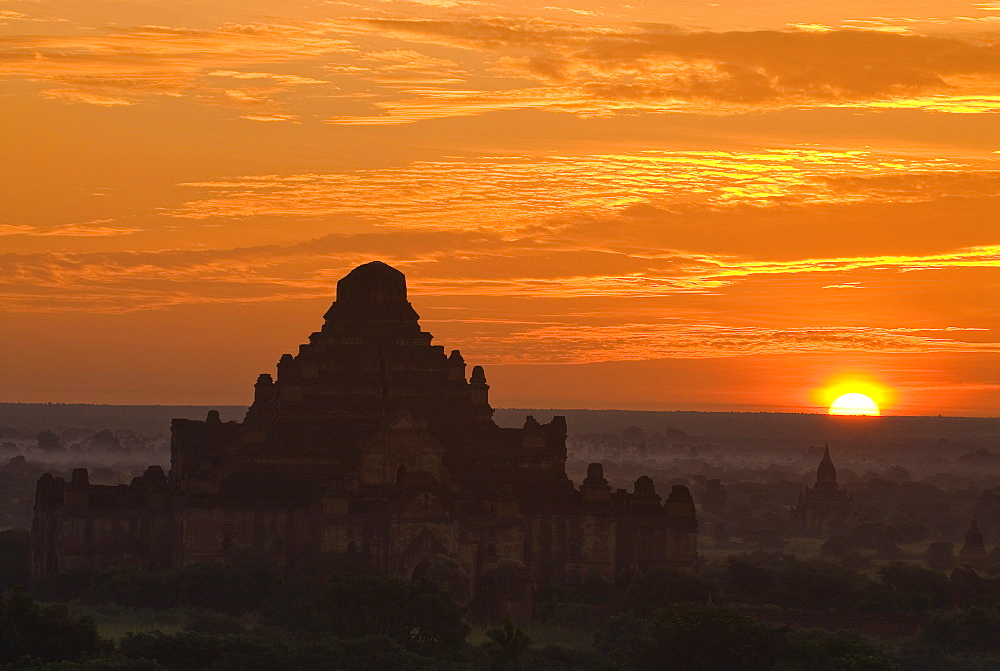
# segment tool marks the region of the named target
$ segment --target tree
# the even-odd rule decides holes
[[[27,656],[46,661],[77,660],[88,654],[95,654],[107,647],[99,636],[93,621],[87,618],[77,619],[70,616],[63,605],[41,606],[22,593],[16,592],[8,599],[0,599],[0,663],[9,664]]]
[[[0,533],[0,593],[14,587],[19,587],[27,585],[29,574],[30,548],[30,532],[8,530]]]
[[[716,588],[712,582],[683,571],[668,569],[656,569],[634,579],[629,587],[626,602],[626,608],[642,613],[647,613],[674,603],[688,603],[705,604]]]
[[[576,597],[582,602],[588,604],[605,604],[610,602],[615,594],[615,590],[614,586],[603,572],[593,569],[586,574],[573,592]]]
[[[731,532],[728,524],[724,521],[719,521],[712,525],[710,532],[713,542],[717,545],[724,545],[729,543],[731,539]]]
[[[492,643],[491,647],[496,655],[502,660],[505,668],[522,669],[522,658],[524,654],[530,647],[530,639],[522,630],[514,626],[509,618],[505,618],[503,627],[488,630],[486,634]]]
[[[959,610],[939,613],[926,623],[918,636],[918,641],[925,645],[952,651],[1000,651],[1000,616],[990,610],[974,607],[964,611]]]
[[[883,549],[887,544],[895,545],[899,540],[898,530],[893,527],[888,527],[880,522],[864,522],[854,526],[848,531],[847,536],[851,543],[857,547],[879,550]]]
[[[702,508],[707,512],[716,513],[720,513],[724,512],[727,504],[727,492],[720,479],[716,478],[707,481],[701,497]]]
[[[622,439],[627,442],[636,444],[646,438],[646,432],[642,429],[635,426],[630,426],[623,429],[621,433]]]
[[[674,668],[695,671],[714,671],[718,669],[741,669],[745,671],[772,669],[779,657],[781,643],[779,630],[770,629],[755,619],[743,616],[731,609],[675,604],[643,618],[628,614],[610,618],[597,633],[596,648],[608,657],[615,669],[653,669]]]
[[[749,555],[742,554],[728,557],[726,564],[729,587],[733,594],[742,600],[751,601],[766,601],[774,593],[778,580],[776,570],[769,566],[764,566]]]
[[[916,521],[904,521],[896,522],[892,527],[899,543],[914,543],[923,542],[927,538],[929,531],[925,525]]]
[[[44,452],[49,453],[61,452],[65,450],[57,435],[51,431],[47,430],[42,430],[37,436],[37,444],[39,449]]]
[[[225,612],[236,613],[257,608],[271,596],[278,583],[278,574],[257,555],[248,555],[235,558],[231,565],[210,562],[190,564],[170,573],[165,577],[168,594],[180,604],[206,607]]]
[[[120,652],[137,666],[114,667],[125,669],[143,669],[145,660],[153,660],[169,669],[212,669],[218,671],[243,671],[247,669],[265,669],[277,671],[298,671],[302,669],[321,669],[361,671],[381,671],[388,668],[397,671],[428,671],[442,667],[440,660],[416,655],[386,636],[369,636],[352,639],[341,639],[330,636],[288,636],[276,631],[257,630],[252,632],[225,635],[188,632],[169,634],[159,632],[126,634],[119,643]]]
[[[923,594],[930,598],[934,608],[944,608],[951,602],[951,590],[947,576],[938,571],[925,568],[915,564],[904,562],[893,562],[880,567],[877,573],[882,585],[894,592]]]
[[[657,611],[649,618],[639,618],[630,614],[612,618],[597,632],[596,645],[615,669],[682,669],[694,671],[725,669],[748,671],[808,669],[812,671],[888,670],[896,668],[879,648],[857,637],[818,630],[798,631],[768,627],[757,620],[730,609],[678,604]]]
[[[846,555],[853,548],[851,543],[845,536],[834,535],[824,542],[820,549],[820,553],[827,557],[840,558]]]
[[[120,441],[116,435],[108,429],[104,429],[92,435],[89,440],[89,449],[94,450],[102,450],[116,452],[122,451],[122,447]]]
[[[322,584],[303,582],[285,589],[270,605],[267,617],[272,623],[347,639],[383,635],[420,654],[435,654],[454,650],[463,644],[469,630],[463,619],[464,612],[433,584],[426,581],[404,581],[383,577],[357,576],[341,576]]]
[[[811,671],[893,671],[898,668],[879,648],[855,635],[840,633],[836,634],[819,629],[787,631],[784,637],[785,641],[777,668],[790,670],[797,669],[807,669]]]
[[[930,544],[927,549],[924,556],[927,563],[931,568],[940,571],[946,571],[950,569],[954,566],[955,559],[954,554],[954,545],[952,542],[938,541]]]
[[[850,569],[835,563],[821,560],[802,561],[789,557],[784,567],[779,571],[778,584],[782,587],[785,594],[775,601],[778,605],[809,609],[835,609],[849,606],[871,587],[871,582],[865,577]]]
[[[154,660],[168,667],[194,669],[212,667],[221,654],[220,637],[192,632],[181,632],[177,634],[167,634],[157,631],[152,632],[128,633],[119,641],[118,647],[122,654],[132,659],[147,659]]]

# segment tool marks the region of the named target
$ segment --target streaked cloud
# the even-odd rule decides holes
[[[4,25],[13,22],[37,22],[41,23],[56,22],[66,22],[69,20],[59,17],[46,17],[32,16],[19,12],[11,10],[0,10],[0,25]]]
[[[545,232],[515,239],[473,232],[416,232],[348,236],[332,235],[292,245],[242,248],[135,252],[6,254],[0,257],[0,282],[4,288],[0,307],[17,311],[73,310],[123,312],[190,303],[269,301],[334,295],[337,280],[352,267],[376,256],[403,267],[421,269],[409,282],[413,295],[481,297],[522,297],[565,299],[594,297],[615,300],[662,297],[679,294],[719,294],[748,281],[816,274],[847,277],[856,272],[891,274],[948,269],[1000,268],[1000,245],[971,248],[933,254],[838,258],[807,258],[788,261],[758,260],[647,247],[631,250],[628,244],[595,246],[591,240],[548,236]],[[470,276],[469,269],[490,267],[492,271]]]
[[[718,32],[686,30],[673,25],[644,25],[627,28],[560,23],[539,19],[490,17],[435,20],[378,18],[332,23],[330,29],[387,35],[409,42],[461,48],[485,55],[484,70],[502,78],[486,88],[483,77],[458,86],[408,87],[374,102],[375,114],[330,117],[333,123],[405,123],[430,118],[468,115],[503,109],[538,109],[596,116],[625,112],[684,112],[711,115],[810,107],[903,107],[974,114],[999,109],[995,92],[1000,79],[1000,46],[993,40],[902,34],[894,30],[829,29],[812,25],[803,30]]]
[[[841,151],[802,148],[735,152],[718,151],[650,152],[573,156],[512,156],[415,162],[401,167],[322,174],[247,176],[181,185],[213,194],[168,212],[175,217],[198,219],[220,218],[360,216],[393,227],[456,229],[478,228],[511,231],[565,215],[607,216],[636,206],[657,208],[668,212],[694,208],[710,209],[769,208],[884,201],[922,202],[945,196],[1000,196],[1000,161],[961,162],[945,158],[855,150]]]
[[[69,224],[47,227],[38,227],[21,224],[0,224],[0,237],[7,236],[30,236],[45,237],[54,236],[77,237],[102,237],[128,235],[140,232],[144,229],[133,227],[109,226],[114,220],[97,220],[89,222],[74,224]]]
[[[823,289],[863,289],[864,287],[858,282],[846,282],[846,283],[826,285],[821,288]]]
[[[329,83],[314,78],[293,74],[254,71],[244,72],[232,68],[319,60],[331,54],[353,50],[348,42],[329,37],[321,30],[299,25],[255,24],[226,24],[214,30],[183,29],[153,25],[124,29],[104,29],[58,35],[0,35],[0,77],[24,79],[42,85],[42,95],[50,98],[107,106],[134,105],[150,96],[189,97],[206,104],[233,104],[226,94],[242,81],[248,97],[236,101],[237,106],[272,104],[271,95],[299,86]],[[218,86],[218,80],[224,77],[233,80],[230,86]]]
[[[893,353],[969,352],[1000,353],[1000,342],[967,342],[950,338],[912,334],[909,330],[863,327],[795,328],[745,327],[720,324],[627,323],[611,326],[576,324],[551,325],[517,331],[500,338],[492,336],[470,343],[485,363],[592,363],[610,361],[648,360],[668,358],[711,358],[779,354],[831,353],[839,352]]]
[[[153,25],[55,35],[0,37],[0,74],[43,84],[46,97],[105,106],[132,105],[148,96],[186,97],[205,104],[227,104],[226,91],[211,83],[222,76],[253,86],[255,80],[274,88],[238,102],[259,105],[262,99],[305,85],[332,84],[313,75],[322,67],[338,86],[371,99],[367,108],[327,103],[326,121],[337,124],[396,124],[504,110],[534,109],[585,116],[663,112],[721,115],[822,107],[919,109],[933,112],[982,113],[1000,110],[1000,38],[909,34],[904,19],[860,19],[848,28],[796,23],[790,30],[712,32],[662,24],[602,25],[512,17],[396,18],[371,17],[278,23],[225,24],[211,31]],[[288,95],[286,114],[299,116],[307,99]],[[267,72],[265,66],[309,67],[301,72]]]

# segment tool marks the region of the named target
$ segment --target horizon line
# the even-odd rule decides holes
[[[1000,419],[1000,415],[953,415],[940,413],[934,414],[903,414],[885,413],[878,415],[832,415],[821,410],[822,406],[747,406],[760,408],[807,407],[811,410],[774,410],[668,409],[593,408],[582,407],[498,406],[493,410],[516,411],[521,410],[563,412],[577,411],[592,412],[678,413],[755,414],[813,415],[818,416],[846,418],[938,418],[973,419]],[[0,401],[0,405],[83,406],[135,408],[167,408],[171,407],[186,408],[249,408],[250,404],[140,403],[132,404],[112,403],[10,401]]]

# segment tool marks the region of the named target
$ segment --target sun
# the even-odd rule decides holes
[[[828,415],[851,415],[876,416],[880,415],[880,410],[878,405],[869,396],[859,393],[854,392],[840,395],[829,407]]]
[[[859,372],[846,372],[827,379],[824,385],[813,389],[812,396],[816,409],[826,408],[829,415],[880,416],[887,410],[892,414],[892,409],[895,405],[895,393],[893,389],[873,375]]]

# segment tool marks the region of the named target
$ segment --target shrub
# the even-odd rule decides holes
[[[629,588],[625,607],[642,613],[648,613],[673,603],[695,603],[704,605],[715,590],[715,585],[709,581],[689,573],[670,569],[658,569],[640,576],[633,581]]]
[[[386,636],[412,651],[425,654],[453,651],[462,645],[470,629],[463,620],[465,612],[431,583],[423,581],[402,581],[384,577],[341,576],[322,584],[307,582],[288,587],[272,603],[267,613],[269,622],[302,631],[309,631],[350,639],[381,635]]]
[[[86,655],[98,653],[107,647],[98,634],[94,622],[86,618],[76,619],[70,616],[63,605],[41,606],[22,593],[16,593],[8,599],[0,599],[0,663],[14,662],[26,656],[37,658],[43,661],[76,660]]]

